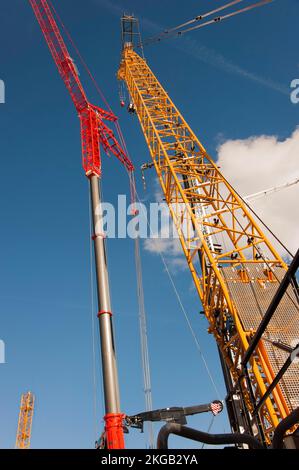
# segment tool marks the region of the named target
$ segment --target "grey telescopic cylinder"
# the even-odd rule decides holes
[[[99,314],[98,313],[99,322],[101,345],[101,355],[102,361],[105,409],[106,414],[111,413],[120,413],[120,403],[118,378],[113,330],[108,271],[105,243],[105,239],[103,231],[102,208],[100,192],[100,179],[96,176],[90,176],[90,182],[91,204],[92,210],[94,237],[93,235],[96,271],[98,300]]]

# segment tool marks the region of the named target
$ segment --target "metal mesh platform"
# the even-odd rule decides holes
[[[239,271],[231,267],[225,267],[221,269],[244,329],[248,332],[253,329],[257,329],[273,298],[279,286],[279,282],[270,282],[264,271],[264,263],[248,264],[246,269],[248,274],[249,282],[242,282]],[[289,356],[289,353],[282,350],[268,341],[282,342],[293,348],[299,343],[299,318],[298,303],[295,292],[290,286],[284,295],[275,312],[263,336],[264,339],[263,344],[268,356],[270,364],[275,375],[277,374]],[[292,363],[280,382],[280,388],[291,411],[299,406],[299,364]],[[274,278],[281,282],[285,274],[285,270],[280,267],[273,268]]]

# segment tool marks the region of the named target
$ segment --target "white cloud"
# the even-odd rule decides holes
[[[150,253],[156,255],[160,255],[164,258],[167,265],[171,270],[174,274],[182,270],[186,270],[188,266],[183,252],[181,244],[178,238],[162,238],[163,234],[166,229],[168,230],[168,226],[166,227],[162,226],[158,234],[152,234],[152,237],[144,240],[144,249]]]
[[[149,238],[144,240],[144,249],[148,252],[154,255],[159,255],[163,257],[165,262],[167,266],[172,272],[172,274],[176,274],[183,270],[187,270],[188,266],[179,239],[173,238]]]
[[[221,144],[218,149],[218,159],[217,164],[221,167],[221,171],[231,184],[241,195],[245,196],[290,182],[299,177],[299,128],[294,131],[292,135],[284,140],[280,140],[275,136],[259,136],[241,140],[229,140]],[[299,184],[298,184],[249,202],[250,205],[258,215],[293,254],[297,251],[299,244]],[[144,241],[144,249],[153,254],[163,254],[171,267],[176,271],[187,268],[187,266],[179,240],[175,238],[150,238]],[[163,197],[157,179],[153,192],[155,201],[161,201]],[[281,255],[287,255],[283,249],[262,226],[262,228]],[[164,231],[169,230],[169,225],[161,227],[159,234],[155,233],[155,237],[163,235]]]
[[[294,131],[292,135],[284,140],[280,140],[275,136],[265,136],[253,137],[243,140],[229,140],[218,147],[218,163],[222,172],[237,191],[245,196],[290,182],[299,176],[299,128]],[[294,255],[299,246],[299,184],[293,186],[260,198],[249,203],[261,218]],[[279,245],[274,244],[283,256],[284,250]]]
[[[164,217],[161,217],[161,225],[158,231],[151,231],[151,237],[144,240],[144,249],[150,253],[157,255],[158,254],[164,256],[167,265],[172,269],[174,273],[182,269],[187,269],[187,265],[180,242],[178,237],[169,237],[169,234],[177,234],[173,224],[169,212],[167,205],[162,205]],[[155,178],[153,193],[155,202],[161,202],[163,199],[163,195],[158,178]]]
[[[178,239],[169,238],[171,239],[163,238],[158,238],[150,237],[152,238],[145,239],[144,244],[145,249],[150,252],[155,253],[167,253],[168,256],[172,256],[172,255],[176,256],[180,254],[182,251],[180,243]],[[161,236],[161,232],[163,232],[163,227],[161,231],[158,236]]]

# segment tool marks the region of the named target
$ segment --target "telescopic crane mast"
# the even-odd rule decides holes
[[[94,234],[94,245],[97,280],[98,302],[98,315],[100,331],[105,405],[105,444],[109,449],[124,448],[123,423],[123,415],[120,410],[119,387],[114,343],[112,317],[105,243],[102,222],[102,211],[100,195],[101,162],[100,153],[100,145],[106,153],[110,153],[117,157],[130,173],[134,168],[130,160],[116,139],[113,132],[104,121],[116,122],[117,118],[114,114],[90,103],[87,98],[74,62],[69,53],[54,17],[54,8],[45,0],[29,0],[59,72],[72,99],[80,120],[81,128],[82,152],[82,161],[84,170],[90,184]]]
[[[232,187],[203,146],[143,58],[136,53],[133,45],[137,23],[136,17],[125,15],[122,20],[123,51],[118,77],[126,83],[130,97],[129,112],[136,112],[153,161],[148,167],[154,166],[171,215],[175,224],[188,265],[206,317],[209,323],[209,332],[216,338],[228,391],[227,406],[232,427],[235,432],[249,432],[266,445],[270,445],[273,432],[281,420],[288,416],[299,404],[298,394],[299,368],[293,363],[267,398],[262,399],[284,363],[288,354],[279,347],[279,341],[294,348],[299,336],[298,300],[292,287],[288,287],[280,305],[250,357],[244,361],[245,353],[249,351],[251,341],[288,268],[286,264],[264,234],[244,201]]]

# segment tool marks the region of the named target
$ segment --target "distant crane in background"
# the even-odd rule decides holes
[[[105,406],[105,431],[103,435],[104,446],[111,449],[124,447],[123,421],[124,416],[120,410],[120,403],[118,377],[114,340],[106,250],[104,236],[101,200],[100,181],[102,173],[100,153],[100,145],[106,153],[110,153],[117,157],[125,167],[129,174],[133,174],[134,167],[123,148],[117,140],[113,132],[104,121],[109,121],[117,125],[117,118],[111,110],[107,111],[94,105],[89,102],[79,77],[78,71],[72,59],[57,25],[54,15],[58,16],[52,4],[44,0],[29,0],[59,72],[72,99],[79,117],[81,128],[82,152],[83,167],[90,184],[91,201],[94,235],[93,234],[97,280],[98,304],[98,315],[101,341],[102,361]]]
[[[29,391],[21,396],[21,400],[17,432],[15,447],[17,449],[29,449],[30,447],[31,437],[32,423],[34,411],[35,401],[35,397],[33,393]]]

